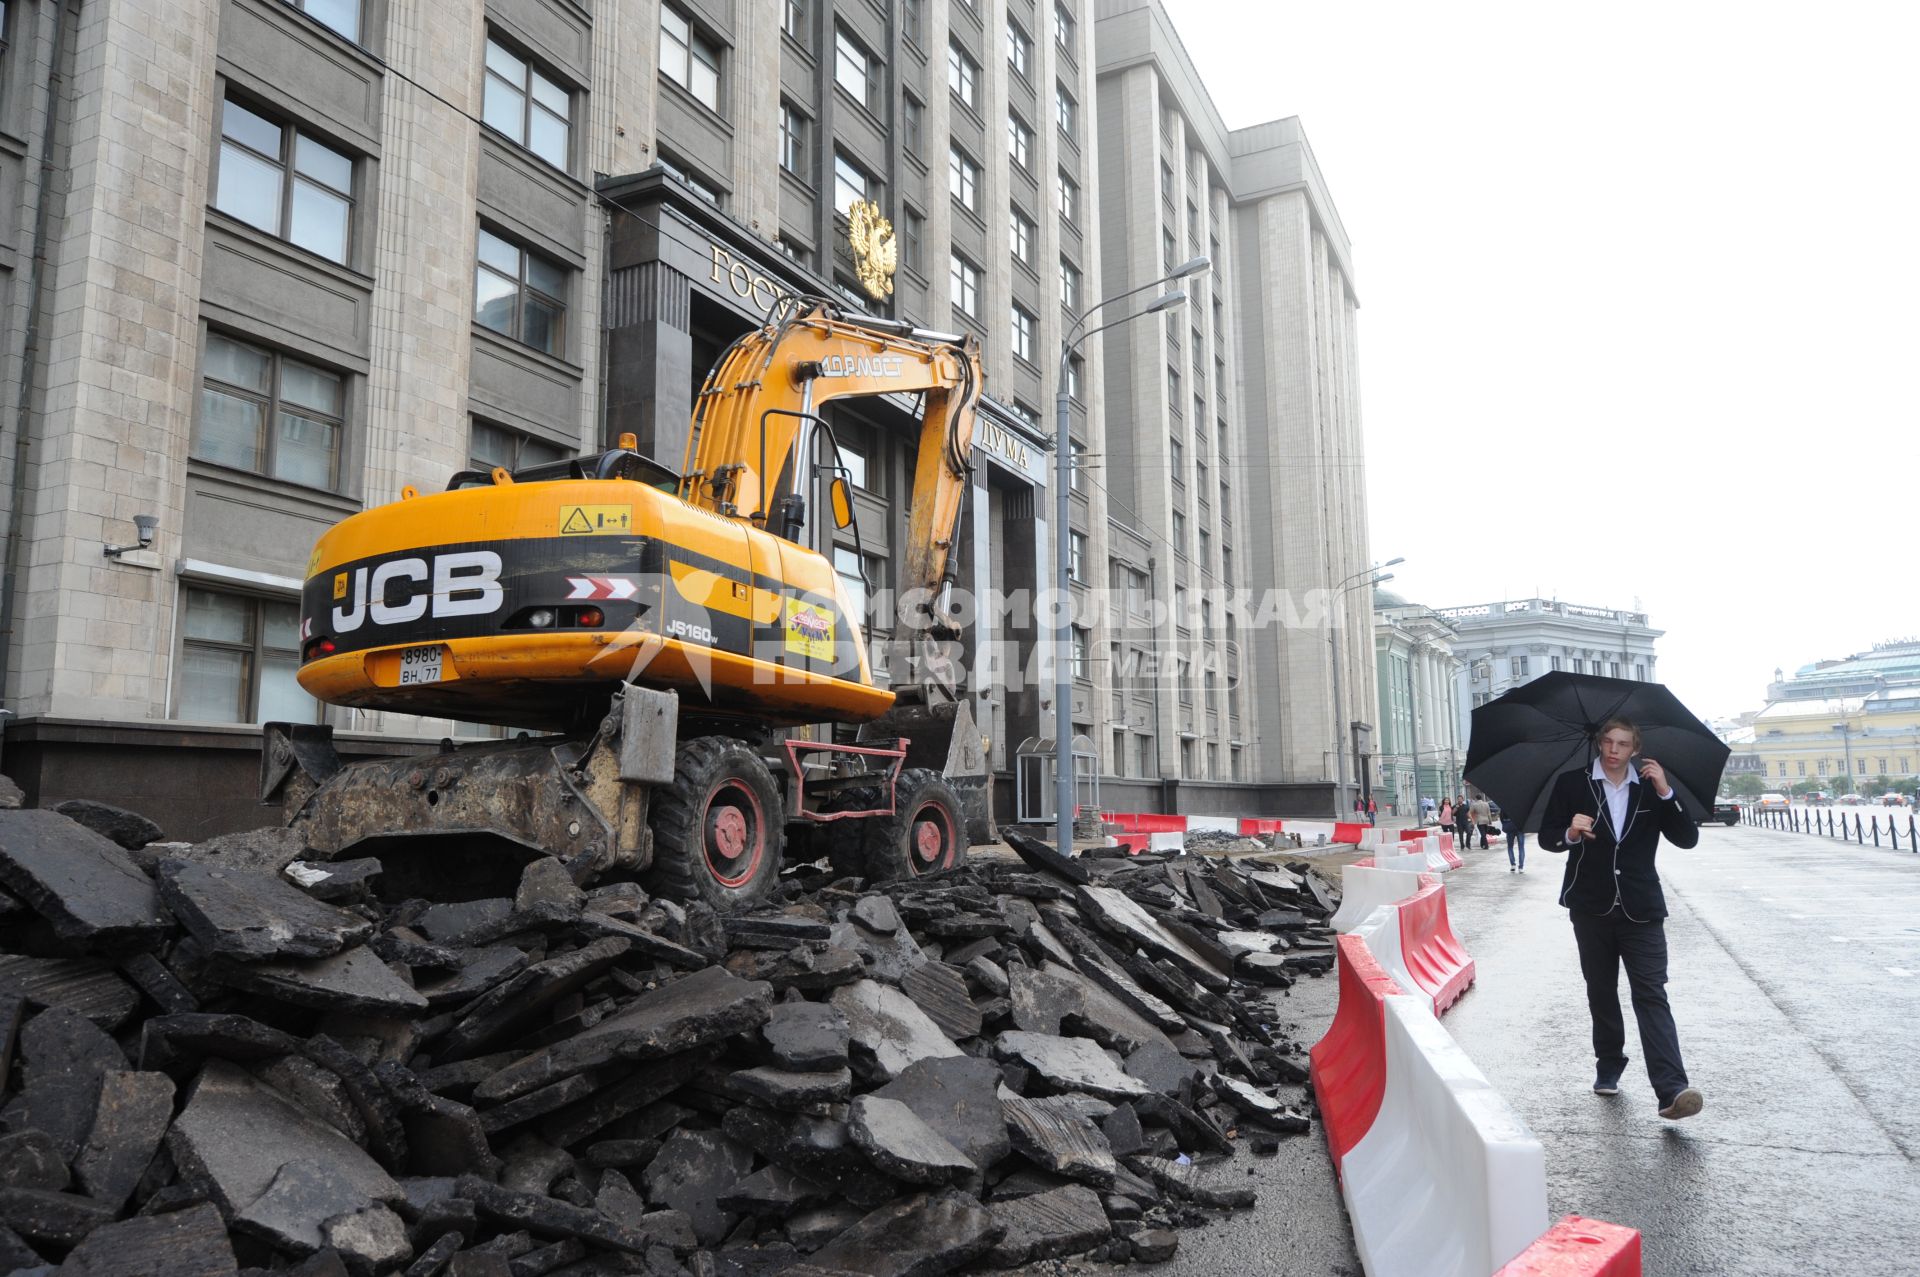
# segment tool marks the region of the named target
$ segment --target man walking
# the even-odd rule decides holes
[[[1473,799],[1469,807],[1472,829],[1477,829],[1480,836],[1480,846],[1482,850],[1489,849],[1488,833],[1491,826],[1491,813],[1487,800],[1483,797]],[[1468,832],[1470,839],[1472,830]]]
[[[1510,864],[1510,872],[1524,872],[1526,841],[1519,819],[1504,810],[1500,817],[1501,828],[1507,839],[1507,852]]]
[[[1654,861],[1661,836],[1684,850],[1698,844],[1698,827],[1683,809],[1658,761],[1633,757],[1641,742],[1636,725],[1615,717],[1603,724],[1593,740],[1596,755],[1590,770],[1563,773],[1552,785],[1539,836],[1544,851],[1570,853],[1559,902],[1569,910],[1587,991],[1597,1068],[1594,1093],[1616,1095],[1626,1064],[1624,1023],[1618,993],[1619,969],[1625,965],[1648,1076],[1662,1117],[1676,1120],[1698,1114],[1704,1102],[1700,1091],[1689,1084],[1667,995],[1666,908]]]

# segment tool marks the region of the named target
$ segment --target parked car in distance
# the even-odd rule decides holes
[[[1737,825],[1740,821],[1741,811],[1737,800],[1730,797],[1715,798],[1712,809],[1711,819],[1729,826]]]
[[[1830,805],[1833,801],[1833,796],[1830,792],[1817,790],[1803,794],[1803,800],[1807,805],[1816,806],[1823,806]]]
[[[1883,806],[1896,807],[1903,807],[1909,805],[1909,800],[1905,795],[1894,792],[1881,794],[1879,801]]]
[[[1787,810],[1790,804],[1788,798],[1782,793],[1769,791],[1761,794],[1757,803],[1758,810],[1762,811]]]
[[[1835,805],[1855,807],[1860,806],[1871,805],[1871,800],[1859,794],[1845,794],[1835,800]]]

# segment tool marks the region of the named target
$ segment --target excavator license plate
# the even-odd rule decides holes
[[[439,645],[405,648],[400,654],[398,685],[403,686],[431,684],[442,681],[442,667],[445,648]]]

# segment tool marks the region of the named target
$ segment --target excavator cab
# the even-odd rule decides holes
[[[700,392],[681,472],[641,455],[630,435],[606,451],[518,470],[460,470],[438,494],[405,489],[400,500],[351,516],[318,539],[302,593],[302,687],[328,704],[505,725],[548,734],[520,742],[453,745],[427,757],[341,763],[326,728],[268,725],[261,785],[324,856],[430,836],[455,844],[482,834],[524,854],[559,855],[582,878],[619,866],[647,874],[656,890],[731,910],[765,900],[788,842],[871,878],[936,872],[960,863],[970,842],[993,837],[984,744],[954,683],[930,660],[913,687],[893,687],[870,667],[864,628],[809,516],[809,499],[823,487],[827,520],[859,537],[849,476],[822,406],[838,398],[915,393],[923,406],[901,595],[929,600],[907,623],[932,636],[953,631],[946,604],[982,376],[974,339],[842,315],[830,300],[786,299],[724,352]],[[811,738],[828,722],[858,725],[857,743]]]

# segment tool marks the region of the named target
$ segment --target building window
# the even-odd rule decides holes
[[[1072,675],[1077,680],[1087,680],[1090,676],[1090,636],[1087,628],[1072,626],[1071,634]]]
[[[686,16],[669,6],[661,6],[661,72],[688,91],[702,104],[715,111],[719,109],[720,54],[718,48],[693,27]]]
[[[1634,666],[1634,679],[1637,681],[1646,681],[1646,668],[1644,664],[1636,663]]]
[[[1125,758],[1126,750],[1127,732],[1122,728],[1113,730],[1112,769],[1112,774],[1118,777],[1124,777],[1126,773],[1126,762]]]
[[[348,254],[352,204],[353,160],[301,130],[280,124],[228,98],[223,105],[221,150],[214,206],[224,213],[334,262],[345,263]]]
[[[1818,761],[1818,774],[1822,777],[1826,777],[1829,773],[1829,764],[1828,760],[1823,759]]]
[[[1530,662],[1527,656],[1522,655],[1512,658],[1512,672],[1515,677],[1526,677],[1530,675]]]
[[[902,34],[917,45],[923,42],[923,21],[922,0],[902,0]]]
[[[1184,448],[1181,440],[1177,437],[1170,436],[1170,460],[1173,480],[1184,483]]]
[[[1180,410],[1181,392],[1181,378],[1178,370],[1170,366],[1168,370],[1168,407],[1177,416]]]
[[[1011,69],[1023,78],[1029,76],[1032,56],[1032,40],[1017,23],[1009,20],[1007,31],[1008,59]]]
[[[1170,272],[1175,266],[1176,242],[1173,232],[1163,227],[1163,260],[1164,268]]]
[[[977,108],[978,66],[968,53],[955,44],[950,44],[948,62],[948,78],[950,90],[969,109]]]
[[[835,151],[835,187],[836,211],[846,215],[855,201],[868,201],[878,203],[875,181],[866,172],[841,152]]]
[[[1053,8],[1055,27],[1056,42],[1064,49],[1071,52],[1075,43],[1075,20],[1072,14],[1063,3],[1055,3]]]
[[[1856,775],[1865,775],[1867,770],[1867,762],[1865,758],[1856,759]],[[1784,763],[1783,766],[1783,775],[1784,773]]]
[[[845,590],[856,618],[864,625],[867,619],[867,582],[862,573],[861,558],[857,551],[843,547],[834,547],[833,554],[835,571]]]
[[[1075,584],[1087,584],[1086,567],[1088,540],[1086,534],[1073,530],[1069,536],[1069,580]]]
[[[807,143],[809,124],[808,118],[789,103],[783,100],[780,110],[780,151],[782,168],[798,176],[805,176],[808,151]]]
[[[805,44],[806,0],[783,0],[782,25],[783,31],[797,41]]]
[[[511,474],[536,466],[559,461],[570,455],[570,450],[522,432],[475,419],[471,424],[469,455],[471,468],[489,473],[496,467],[504,469]]]
[[[1031,362],[1034,356],[1035,317],[1016,304],[1011,307],[1012,345],[1013,354],[1018,358]]]
[[[1558,671],[1562,669],[1562,658],[1558,656],[1552,656],[1549,658],[1551,671]]]
[[[1807,768],[1804,760],[1796,760],[1796,772],[1798,776],[1803,777],[1807,776]]]
[[[877,70],[870,55],[844,28],[836,28],[835,83],[856,101],[869,110],[875,109],[879,90]]]
[[[1081,273],[1078,268],[1063,257],[1060,261],[1059,278],[1062,304],[1067,310],[1078,313],[1081,302]]]
[[[1069,440],[1069,481],[1070,491],[1078,493],[1083,491],[1083,475],[1086,465],[1087,449],[1085,444],[1075,440]]]
[[[267,599],[190,586],[183,589],[182,626],[183,645],[178,696],[178,717],[191,721],[237,723],[273,721],[314,722],[319,719],[319,704],[298,685],[295,677],[299,664],[299,604],[292,600]]]
[[[950,301],[954,307],[969,315],[977,315],[980,272],[978,268],[957,254],[951,256],[950,277]]]
[[[1176,510],[1172,512],[1172,545],[1176,554],[1185,557],[1187,552],[1186,517],[1182,511]]]
[[[294,7],[351,41],[358,42],[360,21],[359,0],[286,0]],[[0,40],[5,38],[5,20],[9,6],[0,3]]]
[[[1209,568],[1211,561],[1211,533],[1203,527],[1198,530],[1199,565],[1204,572]]]
[[[1009,152],[1014,165],[1023,170],[1031,172],[1031,157],[1034,138],[1031,128],[1024,123],[1018,115],[1009,113]]]
[[[1062,219],[1071,224],[1078,224],[1079,190],[1077,184],[1063,169],[1058,175],[1057,198],[1057,210]]]
[[[924,274],[923,242],[924,238],[924,219],[921,214],[909,208],[903,211],[900,234],[903,241],[902,262],[907,268],[919,274]]]
[[[1017,209],[1010,209],[1010,245],[1012,254],[1015,259],[1027,265],[1032,263],[1034,241],[1036,230],[1035,224]]]
[[[981,175],[979,165],[955,144],[950,149],[949,187],[952,198],[969,211],[978,212],[979,185]]]
[[[557,168],[567,170],[569,163],[571,93],[521,57],[491,38],[486,41],[483,122]],[[663,32],[670,20],[679,22],[684,35],[685,21],[662,9]],[[666,38],[663,34],[663,70],[669,70]],[[684,65],[688,51],[683,39],[679,56]],[[701,99],[713,107],[717,93]],[[681,83],[687,83],[683,66]]]
[[[475,319],[478,324],[551,355],[564,353],[567,269],[482,228],[478,235],[476,279]]]
[[[336,489],[345,410],[344,379],[342,375],[209,331],[204,356],[202,396],[192,455],[204,460],[315,488]]]
[[[1888,772],[1887,760],[1883,758],[1876,759],[1877,774],[1884,775]]]
[[[1621,677],[1621,666],[1619,662],[1609,662],[1609,673],[1610,677],[1617,679]]]
[[[924,127],[924,108],[922,103],[909,92],[902,96],[902,130],[910,153],[917,155],[923,151]]]
[[[1062,132],[1070,139],[1076,137],[1077,103],[1062,84],[1056,83],[1056,113],[1059,126]]]

